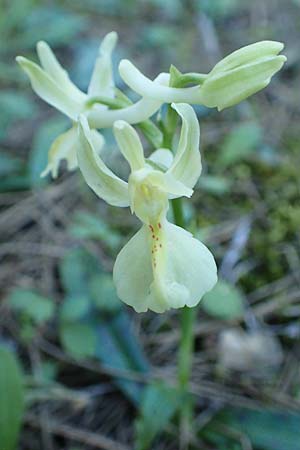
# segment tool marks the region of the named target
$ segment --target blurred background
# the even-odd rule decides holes
[[[236,49],[258,40],[271,39],[284,42],[288,62],[265,90],[236,106],[221,112],[200,107],[196,108],[201,123],[203,172],[192,200],[184,205],[184,213],[190,230],[210,247],[218,262],[220,282],[198,307],[195,352],[190,391],[197,415],[191,425],[190,448],[206,450],[300,450],[300,278],[299,127],[300,111],[299,68],[300,0],[140,0],[92,0],[78,1],[0,0],[0,290],[0,433],[2,450],[89,450],[96,449],[119,450],[176,450],[184,448],[176,416],[182,398],[176,389],[176,356],[180,334],[179,314],[175,311],[161,315],[136,313],[118,301],[110,274],[116,254],[138,227],[138,222],[125,210],[109,207],[89,190],[79,172],[69,174],[62,168],[58,180],[40,179],[40,173],[46,165],[48,149],[56,136],[69,127],[68,120],[39,99],[32,91],[28,80],[15,63],[15,55],[22,55],[36,61],[35,43],[42,39],[49,43],[75,83],[82,89],[87,88],[100,40],[110,30],[118,31],[119,43],[114,58],[118,86],[127,91],[117,74],[117,63],[122,58],[129,58],[146,74],[153,77],[173,64],[183,72],[208,72],[219,59]],[[107,160],[122,172],[123,166],[110,131],[105,131]]]

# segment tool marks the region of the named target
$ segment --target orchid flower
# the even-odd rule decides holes
[[[57,137],[50,148],[48,156],[48,165],[41,175],[45,177],[50,171],[53,177],[57,176],[60,161],[66,158],[69,171],[77,168],[77,140],[78,134],[77,127],[78,115],[83,114],[88,115],[91,128],[100,128],[111,127],[115,120],[126,118],[130,123],[136,123],[146,119],[159,109],[161,102],[156,100],[142,99],[134,104],[119,110],[108,110],[107,106],[94,103],[93,100],[100,96],[109,99],[113,99],[115,95],[115,87],[112,68],[112,54],[117,41],[117,35],[114,31],[105,36],[101,44],[87,92],[85,93],[78,89],[69,78],[68,74],[59,63],[48,44],[42,41],[37,43],[37,51],[41,66],[21,56],[15,58],[21,67],[29,77],[33,89],[38,96],[70,118],[73,124],[71,129]],[[100,149],[104,141],[102,135],[93,129],[92,134],[96,147]],[[156,83],[167,82],[166,77],[163,73],[157,78]]]
[[[139,312],[144,312],[149,309],[159,314],[171,308],[180,308],[185,305],[192,307],[198,303],[203,295],[213,287],[217,280],[217,271],[214,259],[208,248],[185,230],[167,221],[167,212],[170,199],[183,196],[190,197],[201,172],[201,160],[199,150],[200,129],[196,115],[191,106],[186,104],[171,104],[182,119],[182,127],[177,150],[174,157],[169,149],[157,149],[149,159],[145,158],[142,145],[137,132],[126,121],[118,120],[114,125],[114,134],[121,151],[130,166],[131,172],[127,183],[116,176],[105,164],[95,148],[86,117],[80,116],[78,156],[79,167],[87,183],[97,195],[111,205],[122,207],[130,206],[131,210],[142,222],[142,227],[123,248],[117,257],[113,272],[113,276],[119,298]]]
[[[268,85],[273,75],[280,70],[286,60],[285,55],[277,55],[284,47],[283,43],[272,41],[262,41],[244,47],[234,52],[226,57],[216,64],[209,74],[205,75],[199,74],[189,77],[189,81],[199,85],[191,87],[181,87],[158,86],[156,82],[151,80],[144,75],[128,60],[121,60],[119,67],[119,71],[121,76],[128,86],[139,94],[146,97],[168,103],[175,102],[182,102],[194,104],[202,104],[208,107],[216,107],[220,110],[238,103],[264,88]]]

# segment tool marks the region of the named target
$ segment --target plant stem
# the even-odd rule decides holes
[[[187,390],[189,383],[191,372],[194,347],[194,338],[193,327],[196,315],[195,308],[184,307],[181,311],[181,335],[178,353],[178,383],[179,389],[184,395],[183,401],[180,412],[181,444],[181,448],[188,449],[191,426],[191,422],[193,418],[193,405],[192,400],[187,394]],[[168,105],[166,116],[162,127],[163,135],[163,146],[172,150],[172,146],[177,124],[178,118],[175,110]],[[181,197],[171,201],[175,224],[181,227],[185,228],[185,221],[183,213]],[[177,69],[169,71],[171,72],[170,86],[175,87],[181,76]]]
[[[196,308],[190,308],[185,306],[181,311],[181,335],[178,353],[178,385],[181,392],[185,395],[188,387],[191,373],[194,347],[194,335],[193,330],[196,314]],[[193,415],[193,405],[190,397],[185,397],[181,409],[181,429],[183,443],[186,449],[187,447]],[[182,199],[179,198],[172,201],[172,205],[175,224],[184,228],[185,222],[182,207]]]
[[[181,312],[181,337],[178,356],[178,381],[179,385],[182,390],[186,390],[188,386],[189,382],[192,365],[192,361],[194,346],[194,339],[193,328],[195,317],[195,308],[184,307]]]

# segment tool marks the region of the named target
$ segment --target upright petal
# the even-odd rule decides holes
[[[49,104],[53,106],[72,119],[77,120],[78,116],[83,109],[84,104],[78,101],[78,99],[71,96],[64,89],[64,87],[55,82],[50,76],[36,64],[29,60],[20,56],[15,58],[22,68],[29,77],[31,82],[32,87],[36,94]]]
[[[77,102],[81,104],[85,102],[86,98],[86,94],[79,90],[71,81],[66,70],[61,66],[51,49],[49,45],[45,41],[40,41],[37,45],[37,51],[42,67],[45,71],[60,88]]]
[[[123,207],[129,206],[129,202],[128,187],[127,183],[122,180],[118,177],[106,166],[101,158],[97,153],[93,145],[91,133],[85,116],[80,116],[79,131],[79,143],[77,155],[79,167],[84,177],[86,182],[97,195],[111,205]]]
[[[182,118],[182,125],[180,138],[174,160],[170,168],[167,173],[171,174],[173,176],[188,187],[193,188],[197,181],[201,173],[202,166],[201,165],[201,160],[199,148],[200,134],[200,126],[196,115],[192,107],[187,104],[172,104],[172,106]]]
[[[211,290],[217,280],[217,268],[213,257],[209,250],[189,233],[181,228],[165,221],[161,223],[142,227],[125,246],[118,255],[114,268],[113,275],[119,297],[127,304],[131,306],[138,312],[144,312],[149,309],[160,314],[171,308],[179,308],[185,305],[192,307],[196,305],[207,291]]]
[[[96,61],[95,65],[89,86],[88,91],[88,96],[90,97],[99,95],[106,96],[110,98],[114,98],[114,85],[112,65],[112,60],[111,56],[117,42],[117,33],[113,32],[109,32],[104,38],[99,48],[99,55]]]
[[[116,140],[121,151],[123,155],[128,162],[131,168],[131,171],[139,170],[145,167],[145,161],[143,149],[140,138],[134,128],[124,121],[119,120],[114,123],[113,129]]]

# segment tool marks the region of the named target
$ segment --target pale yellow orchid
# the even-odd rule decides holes
[[[156,112],[162,104],[158,100],[142,99],[134,104],[118,110],[108,110],[107,106],[92,102],[99,97],[113,100],[115,96],[115,86],[113,78],[112,61],[112,53],[117,41],[117,34],[113,31],[104,37],[99,49],[99,54],[96,60],[87,94],[78,89],[70,79],[67,73],[60,64],[49,46],[46,42],[40,41],[37,45],[37,51],[41,66],[21,56],[16,58],[21,67],[29,77],[33,89],[38,96],[70,118],[73,124],[71,129],[57,137],[50,148],[48,156],[48,165],[41,175],[45,177],[50,171],[53,177],[57,176],[60,160],[66,159],[69,171],[77,168],[77,142],[78,134],[77,127],[78,115],[85,114],[89,119],[91,128],[100,128],[111,127],[116,120],[125,119],[131,123],[137,123],[146,119]],[[104,139],[97,131],[93,130],[93,138],[96,142],[96,146],[99,150]],[[166,75],[160,75],[156,81],[159,84],[166,81]]]
[[[173,104],[172,106],[182,118],[182,127],[177,150],[175,156],[167,149],[158,149],[149,159],[145,159],[141,142],[137,133],[127,122],[118,120],[114,125],[114,134],[123,155],[129,163],[131,172],[127,183],[115,175],[105,164],[95,148],[86,117],[81,116],[79,130],[80,146],[78,146],[78,159],[79,167],[87,183],[97,195],[111,205],[123,207],[130,206],[131,210],[143,223],[141,228],[124,247],[118,255],[114,268],[113,275],[119,298],[139,312],[150,310],[161,313],[171,308],[180,308],[185,305],[192,307],[198,303],[204,294],[214,286],[217,280],[217,271],[214,259],[208,248],[185,230],[169,222],[166,216],[170,199],[185,196],[190,197],[201,172],[201,160],[199,150],[200,129],[196,115],[191,106],[186,104]]]
[[[269,83],[273,75],[280,70],[286,60],[285,55],[277,55],[284,47],[283,43],[272,41],[262,41],[244,47],[234,52],[226,57],[216,64],[209,74],[205,75],[201,74],[191,74],[188,81],[198,85],[190,87],[178,87],[162,86],[151,80],[144,75],[128,60],[121,60],[119,67],[119,71],[121,76],[128,86],[139,94],[146,97],[168,103],[175,102],[184,102],[192,104],[200,104],[210,107],[216,107],[220,110],[238,103],[255,93],[266,87]]]

